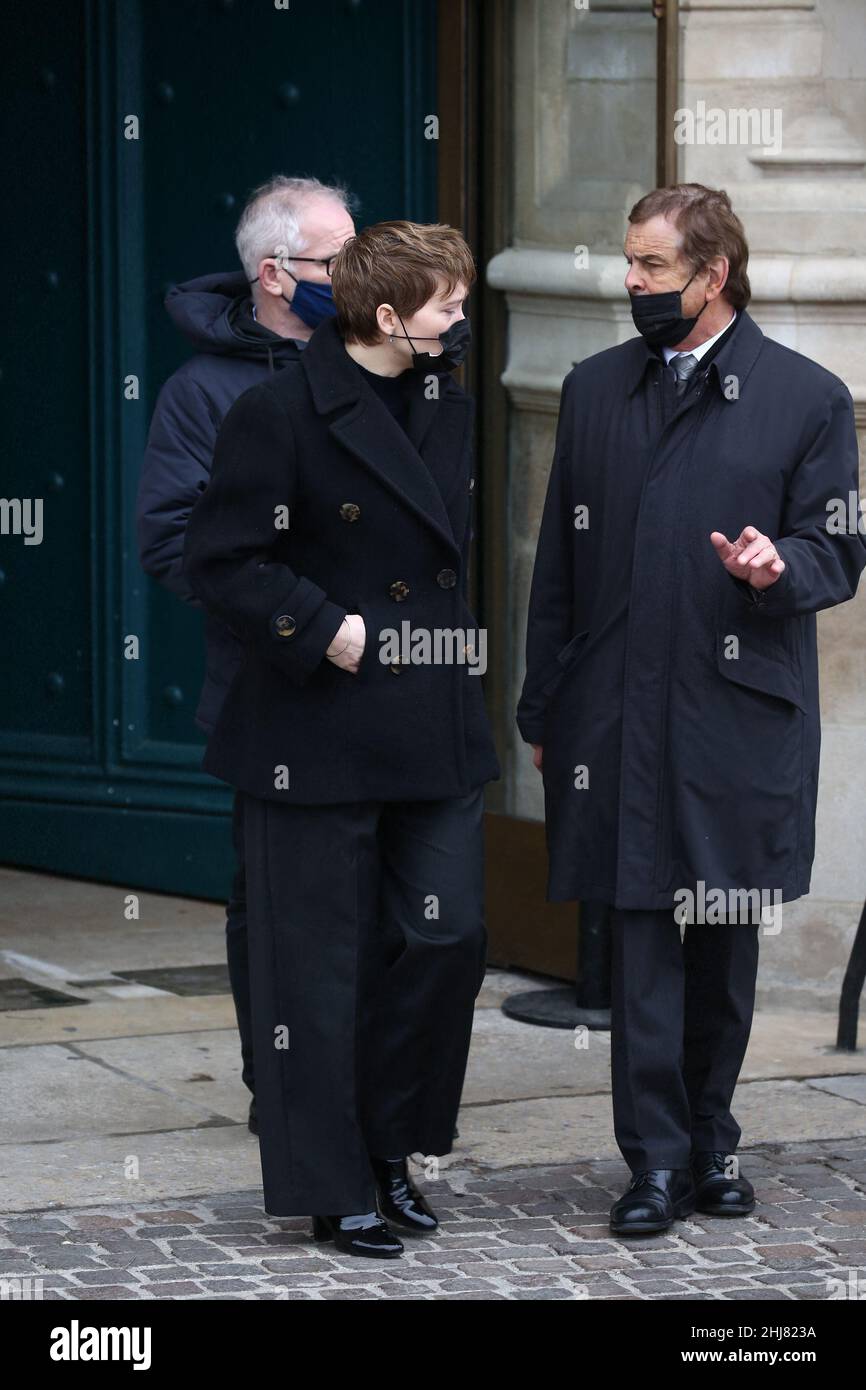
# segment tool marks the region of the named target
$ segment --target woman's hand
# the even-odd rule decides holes
[[[349,614],[343,621],[325,655],[336,665],[353,674],[357,673],[366,642],[366,631],[364,621],[360,614]]]

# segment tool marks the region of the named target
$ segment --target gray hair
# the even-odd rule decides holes
[[[242,266],[249,282],[255,279],[261,259],[278,255],[290,258],[292,253],[300,256],[307,247],[300,230],[300,213],[304,203],[312,196],[332,198],[351,215],[356,200],[343,184],[325,184],[313,177],[291,177],[276,175],[252,192],[238,223],[235,235],[235,243]]]

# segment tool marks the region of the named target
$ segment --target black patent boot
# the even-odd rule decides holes
[[[371,1156],[371,1163],[379,1192],[380,1210],[384,1218],[405,1231],[423,1235],[435,1232],[438,1228],[439,1222],[423,1195],[415,1186],[408,1172],[407,1162],[405,1158],[393,1160]]]
[[[343,1253],[374,1258],[398,1258],[404,1249],[402,1242],[393,1233],[378,1213],[373,1212],[357,1215],[313,1215],[313,1238],[318,1242],[333,1240],[338,1250]]]

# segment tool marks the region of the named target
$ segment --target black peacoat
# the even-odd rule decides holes
[[[467,591],[472,501],[472,401],[448,374],[412,375],[407,432],[400,427],[347,353],[333,316],[316,328],[299,362],[243,394],[228,413],[218,436],[211,480],[188,520],[183,565],[193,591],[245,644],[244,662],[230,687],[203,761],[204,770],[259,798],[305,804],[456,797],[501,776],[477,669],[480,645]],[[368,635],[357,674],[341,669],[324,655],[347,612],[362,615]],[[380,660],[388,629],[401,635],[406,622],[412,640],[419,631],[443,636],[452,661],[413,663],[411,644],[393,659]]]
[[[528,617],[525,680],[516,718],[524,740],[542,745],[550,900],[597,899],[624,908],[669,908],[682,901],[678,893],[764,892],[766,902],[791,900],[808,892],[813,854],[820,737],[815,613],[853,597],[866,559],[866,539],[857,524],[858,458],[852,398],[841,380],[803,356],[766,338],[749,314],[741,310],[704,380],[678,403],[662,360],[640,337],[576,364],[563,383],[555,449],[535,561]],[[726,573],[709,539],[715,529],[734,541],[750,523],[772,539],[787,568],[763,594]],[[833,524],[841,503],[847,509],[844,530]]]

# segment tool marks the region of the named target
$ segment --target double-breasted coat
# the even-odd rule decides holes
[[[638,337],[574,366],[563,383],[557,432],[532,581],[526,641],[526,676],[516,718],[524,740],[542,745],[550,900],[595,899],[624,908],[668,908],[682,901],[678,893],[764,892],[772,903],[807,893],[813,856],[820,739],[815,612],[852,598],[866,560],[866,539],[857,523],[858,460],[852,398],[842,381],[802,355],[766,338],[749,314],[741,310],[705,376],[679,403],[661,358]],[[761,593],[725,571],[709,538],[713,530],[735,540],[750,523],[770,537],[787,566],[778,581]]]
[[[484,650],[466,597],[473,496],[472,401],[448,374],[412,373],[407,431],[396,422],[346,351],[333,316],[316,328],[299,362],[243,394],[228,412],[217,439],[211,481],[188,518],[183,567],[195,594],[244,642],[244,662],[231,684],[202,762],[205,770],[256,797],[305,804],[458,797],[501,775],[483,699],[479,654]],[[350,673],[324,656],[347,612],[363,616],[367,639],[357,674]],[[442,641],[439,660],[415,662],[425,633]],[[406,622],[410,638],[395,660],[389,659],[388,632],[402,636]]]

